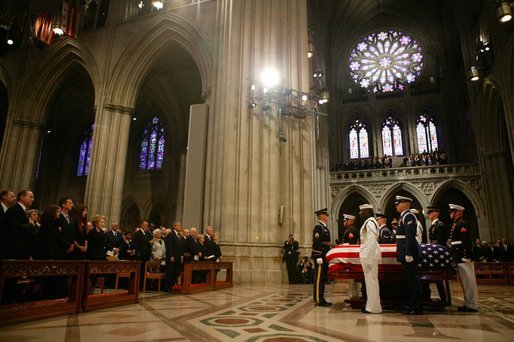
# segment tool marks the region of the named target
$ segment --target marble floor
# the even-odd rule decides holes
[[[379,315],[368,315],[352,309],[345,302],[346,284],[328,285],[326,298],[335,304],[329,308],[313,306],[311,297],[312,285],[237,285],[233,288],[189,295],[145,293],[137,305],[130,305],[20,324],[0,328],[0,341],[110,341],[276,341],[421,341],[425,339],[432,341],[514,341],[514,287],[502,286],[479,286],[479,313],[466,314],[457,312],[455,307],[462,304],[462,292],[458,286],[452,286],[453,305],[442,312],[427,313],[422,316],[404,316],[397,312],[387,311]]]

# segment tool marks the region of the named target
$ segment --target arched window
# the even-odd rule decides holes
[[[425,113],[419,116],[417,120],[416,133],[417,133],[418,151],[420,153],[431,153],[435,150],[438,150],[438,141],[437,136],[436,121],[433,115],[430,114],[425,111]]]
[[[139,168],[145,170],[153,170],[162,169],[164,156],[164,148],[165,142],[164,129],[161,123],[157,117],[154,117],[146,126],[143,132],[141,143],[141,146],[139,162]]]
[[[399,121],[395,117],[393,112],[389,111],[387,116],[385,120],[382,125],[382,134],[383,152],[384,156],[403,156],[402,135]]]
[[[367,130],[366,125],[362,123],[358,118],[349,126],[349,133],[350,155],[350,159],[365,158],[369,158],[369,149],[368,134]]]
[[[92,144],[93,132],[94,128],[94,124],[89,127],[85,129],[80,147],[78,165],[77,172],[77,176],[87,176],[88,174],[90,160]]]
[[[412,83],[420,73],[423,67],[423,57],[421,48],[417,42],[407,34],[393,30],[389,30],[373,33],[363,38],[356,44],[349,57],[349,62],[350,74],[354,82],[374,93],[383,92],[400,91],[404,89],[404,84]]]

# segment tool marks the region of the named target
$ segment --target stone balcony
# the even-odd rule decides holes
[[[449,183],[453,184],[458,183],[462,191],[468,189],[467,193],[473,192],[477,194],[481,191],[481,176],[480,169],[478,164],[445,164],[447,165],[423,166],[407,167],[376,169],[341,171],[330,172],[330,183],[332,198],[349,195],[346,190],[356,186],[372,194],[377,200],[385,195],[400,184],[411,186],[411,189],[418,189],[429,204],[434,194],[444,187]]]

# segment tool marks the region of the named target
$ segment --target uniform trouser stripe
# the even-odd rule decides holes
[[[318,268],[316,284],[316,303],[320,304],[319,295],[320,282],[322,270],[321,268],[323,266],[320,264],[318,264]]]

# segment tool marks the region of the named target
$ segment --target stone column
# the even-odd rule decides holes
[[[247,91],[250,79],[258,79],[264,67],[273,67],[278,70],[285,86],[305,92],[309,90],[307,19],[306,1],[288,0],[281,1],[263,0],[220,0],[218,4],[215,61],[215,79],[212,94],[212,115],[209,115],[204,206],[204,225],[212,225],[219,233],[224,256],[235,261],[235,280],[265,283],[281,281],[283,271],[280,258],[280,249],[288,234],[292,232],[301,243],[311,243],[313,222],[313,184],[312,117],[297,119],[290,117],[280,117],[276,108],[269,112],[248,109]],[[278,215],[281,205],[285,206],[284,225],[278,225]],[[279,137],[280,126],[288,142],[280,142]]]
[[[20,190],[34,185],[35,174],[39,159],[39,151],[41,143],[41,132],[44,126],[40,123],[23,119],[8,119],[4,136],[4,141],[0,155],[0,189],[11,189],[16,193]]]
[[[112,104],[105,104],[101,110],[97,110],[93,135],[93,142],[90,162],[89,173],[86,184],[85,197],[85,202],[89,207],[89,216],[100,214],[108,215],[107,222],[119,222],[123,195],[123,189],[127,156],[131,117],[134,109]]]

